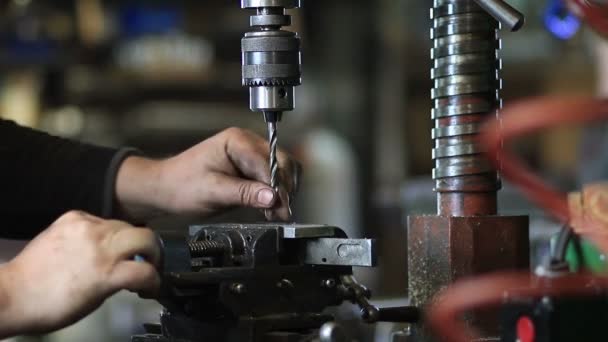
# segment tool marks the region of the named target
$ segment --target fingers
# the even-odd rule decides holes
[[[154,265],[158,265],[160,261],[160,247],[155,234],[150,229],[129,227],[115,231],[112,238],[110,247],[117,260],[130,260],[136,255],[144,256],[147,261]]]
[[[289,196],[290,200],[294,201],[293,200],[299,189],[300,181],[300,177],[302,172],[302,168],[300,164],[296,161],[292,159],[285,153],[279,153],[278,159],[279,163],[279,168],[281,180],[280,184],[283,186]]]
[[[90,214],[83,211],[75,210],[67,212],[58,218],[55,222],[62,223],[73,223],[85,221],[94,224],[98,224],[103,222],[104,220],[96,216]]]
[[[116,265],[111,275],[110,280],[111,286],[116,290],[124,289],[151,296],[158,292],[160,285],[160,277],[157,271],[153,265],[147,262],[127,261],[122,261]]]
[[[245,130],[233,128],[225,131],[228,136],[226,147],[226,151],[230,159],[239,171],[247,178],[268,184],[270,181],[269,146],[268,141],[256,134]],[[288,193],[293,195],[297,190],[299,176],[301,172],[301,166],[295,161],[283,150],[279,149],[277,152],[281,182]]]
[[[290,201],[290,197],[285,188],[281,187],[279,190],[278,197],[279,197],[276,204],[271,210],[267,210],[264,212],[265,216],[268,221],[274,221],[278,220],[282,221],[286,221],[290,219],[292,215],[290,205],[291,205]]]
[[[242,206],[263,209],[274,207],[277,197],[273,189],[264,183],[256,181],[252,181],[221,174],[215,175],[214,186],[209,189],[210,195],[218,205],[227,207],[232,206]]]
[[[227,135],[226,148],[226,152],[229,158],[240,172],[246,177],[255,180],[266,183],[270,183],[269,149],[268,142],[260,136],[248,131],[240,129],[233,128],[225,131]]]

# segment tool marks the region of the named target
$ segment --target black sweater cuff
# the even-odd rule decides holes
[[[103,194],[101,216],[108,219],[117,217],[116,208],[116,183],[118,172],[124,160],[133,155],[141,155],[141,152],[136,149],[127,147],[119,149],[110,162],[105,175],[105,184]]]

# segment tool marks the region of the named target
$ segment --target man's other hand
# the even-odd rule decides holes
[[[100,306],[106,298],[122,289],[126,289],[147,295],[151,295],[158,291],[160,279],[155,266],[159,261],[160,251],[154,233],[148,229],[134,227],[122,222],[105,220],[80,212],[69,212],[61,217],[27,245],[23,251],[10,262],[0,267],[0,338],[25,333],[40,333],[55,330],[72,324]],[[143,256],[145,261],[132,261],[135,255]]]
[[[249,131],[231,127],[176,156],[165,160],[157,161],[139,157],[129,157],[123,164],[118,174],[116,189],[119,206],[127,218],[138,220],[148,219],[155,211],[204,215],[210,215],[227,208],[241,206],[262,209],[272,209],[274,219],[288,220],[290,216],[288,206],[288,195],[296,192],[299,167],[283,150],[278,150],[278,159],[280,170],[280,189],[277,195],[270,186],[269,145],[265,139]]]

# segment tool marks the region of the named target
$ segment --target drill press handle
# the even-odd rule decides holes
[[[504,1],[500,0],[475,0],[475,2],[498,21],[507,27],[512,31],[518,31],[524,25],[525,21],[525,16],[520,12],[514,8]]]

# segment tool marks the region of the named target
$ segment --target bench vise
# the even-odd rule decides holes
[[[349,239],[342,229],[330,226],[269,223],[256,224],[218,224],[191,226],[188,231],[167,231],[158,233],[163,252],[161,296],[157,299],[164,307],[160,317],[160,324],[145,324],[146,334],[132,337],[132,342],[189,342],[212,341],[244,342],[267,341],[339,341],[332,316],[323,312],[326,308],[339,305],[347,300],[360,306],[363,319],[370,321],[378,320],[379,311],[368,302],[371,292],[354,280],[352,266],[374,266],[376,262],[375,241],[370,239]]]

